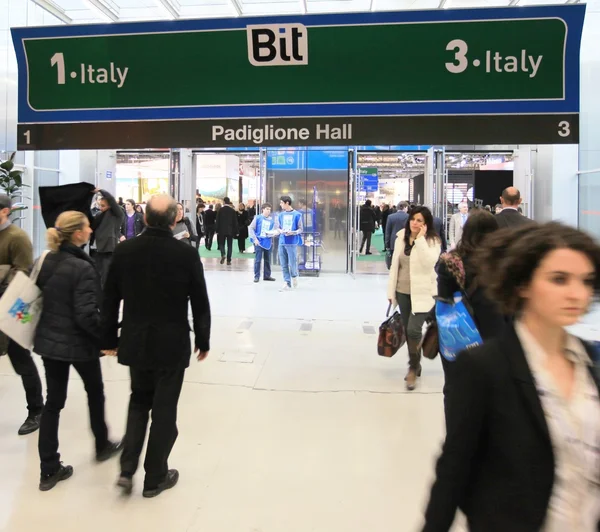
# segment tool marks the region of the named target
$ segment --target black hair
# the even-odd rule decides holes
[[[223,204],[230,205],[231,203],[231,201],[229,197],[224,197],[223,202],[225,203]]]
[[[410,223],[418,213],[423,216],[427,230],[425,237],[428,241],[436,239],[439,240],[439,236],[436,231],[434,225],[433,216],[429,208],[422,206],[411,208],[405,227],[404,242],[407,249],[410,245],[410,235],[411,237]]]
[[[497,218],[485,209],[474,209],[468,218],[464,226],[461,239],[454,252],[462,258],[468,257],[475,252],[489,235],[499,229]]]
[[[372,204],[371,200],[367,199],[364,204],[365,206],[370,207]]]
[[[272,209],[272,205],[270,203],[266,202],[262,204],[261,209],[262,210],[266,209],[264,208],[268,208]]]
[[[292,200],[290,196],[287,196],[285,195],[280,197],[280,201],[281,201],[292,206]]]

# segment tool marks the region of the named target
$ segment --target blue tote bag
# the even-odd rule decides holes
[[[438,328],[439,340],[439,351],[444,358],[449,361],[455,361],[456,357],[460,351],[481,345],[483,342],[481,336],[475,323],[465,304],[462,299],[463,295],[459,292],[454,294],[455,302],[437,299],[436,304],[436,319]]]

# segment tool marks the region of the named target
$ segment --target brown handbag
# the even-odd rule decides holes
[[[426,329],[419,344],[418,349],[422,350],[422,354],[424,357],[432,360],[436,358],[439,352],[439,336],[437,322],[434,317],[431,321],[426,322]]]
[[[378,354],[387,358],[394,356],[399,349],[406,343],[406,335],[400,313],[395,311],[392,316],[382,323],[379,329],[378,346]],[[391,309],[391,302],[386,315],[388,317]]]

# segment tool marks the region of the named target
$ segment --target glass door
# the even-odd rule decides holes
[[[448,215],[446,191],[447,187],[448,177],[445,165],[445,147],[433,147],[429,149],[427,153],[424,189],[424,199],[423,204],[431,208],[434,218],[439,218],[442,223],[442,231],[447,235],[448,221]]]
[[[348,150],[348,207],[347,222],[348,262],[347,270],[354,278],[357,272],[358,257],[359,253],[360,218],[359,201],[360,184],[358,165],[358,155],[355,149]]]

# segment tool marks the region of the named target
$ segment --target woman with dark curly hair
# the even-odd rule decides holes
[[[405,228],[397,233],[392,261],[389,275],[387,296],[390,304],[399,306],[407,338],[407,344],[409,355],[409,370],[405,378],[407,390],[415,390],[417,378],[421,376],[421,354],[418,346],[421,340],[424,321],[433,304],[437,290],[435,266],[439,259],[441,248],[441,240],[434,227],[434,220],[428,207],[415,207],[410,212]]]
[[[600,380],[593,349],[566,331],[565,327],[575,324],[588,310],[600,293],[600,247],[585,233],[557,223],[528,225],[512,232],[500,231],[492,234],[472,260],[480,279],[485,279],[490,299],[497,301],[505,314],[515,316],[515,323],[507,328],[502,336],[460,354],[455,363],[453,390],[448,398],[447,433],[426,513],[425,532],[449,531],[458,507],[465,513],[471,532],[597,532],[600,528]]]
[[[438,267],[438,297],[447,300],[453,300],[455,293],[460,292],[470,305],[476,325],[481,336],[484,341],[501,336],[507,323],[506,318],[500,311],[497,304],[488,298],[481,281],[473,264],[473,257],[476,252],[490,235],[499,229],[496,217],[486,210],[480,209],[473,209],[463,229],[462,239],[453,251],[441,255]],[[452,372],[456,362],[447,360],[441,356],[445,376],[444,393],[445,410],[447,410],[447,399],[452,386]]]

